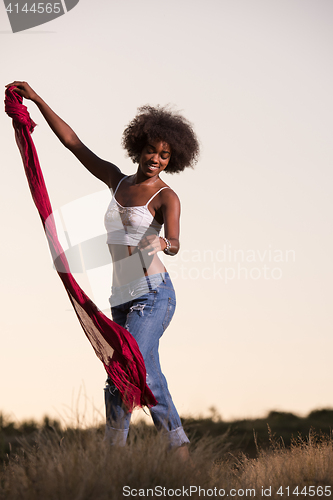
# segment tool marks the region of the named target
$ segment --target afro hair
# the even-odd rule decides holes
[[[199,143],[191,124],[180,114],[171,110],[167,107],[145,105],[137,109],[138,113],[125,129],[123,133],[122,144],[128,155],[134,163],[139,163],[140,157],[143,149],[149,141],[153,141],[159,139],[169,144],[171,148],[171,155],[170,160],[165,172],[176,173],[183,171],[187,167],[193,167],[197,161],[199,154]]]

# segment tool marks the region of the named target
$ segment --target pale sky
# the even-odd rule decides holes
[[[329,0],[169,0],[132,0],[119,2],[82,0],[67,14],[47,24],[12,35],[4,6],[0,4],[0,46],[2,86],[16,79],[25,80],[68,122],[91,150],[118,165],[128,175],[137,170],[120,147],[121,132],[141,104],[172,104],[193,123],[203,149],[196,169],[163,178],[179,195],[182,205],[181,228],[181,251],[176,258],[165,257],[164,262],[172,277],[177,295],[177,311],[161,341],[160,352],[162,367],[180,415],[208,414],[208,407],[215,406],[224,419],[261,416],[273,409],[304,415],[315,408],[332,407],[332,282],[333,278],[332,197],[332,93],[333,3]],[[1,248],[1,349],[0,353],[1,411],[17,419],[67,415],[79,405],[103,419],[104,370],[79,325],[62,284],[52,266],[42,226],[28,188],[10,120],[3,112],[0,119],[2,171],[0,186],[2,243]],[[101,229],[110,194],[58,141],[33,103],[25,102],[37,126],[33,136],[54,210],[70,213],[79,224],[92,226]],[[110,282],[109,269],[100,269],[76,278],[100,305],[107,304]]]

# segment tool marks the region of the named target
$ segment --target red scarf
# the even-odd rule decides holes
[[[56,269],[63,283],[82,327],[93,347],[97,356],[103,363],[107,372],[120,392],[123,401],[129,411],[138,406],[148,405],[153,406],[158,403],[146,383],[146,372],[143,358],[135,340],[128,331],[114,322],[104,315],[82,290],[72,275],[64,252],[58,239],[50,202],[40,166],[37,154],[31,135],[36,124],[32,121],[26,107],[22,103],[23,99],[11,87],[6,90],[5,101],[5,111],[13,120],[15,136],[22,158],[32,197],[40,215],[47,238]]]

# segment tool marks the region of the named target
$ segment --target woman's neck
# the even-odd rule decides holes
[[[133,175],[133,184],[140,184],[144,183],[147,186],[151,186],[155,184],[157,182],[161,180],[159,177],[159,175],[157,174],[153,177],[148,177],[143,174],[142,173],[137,171],[136,174]]]

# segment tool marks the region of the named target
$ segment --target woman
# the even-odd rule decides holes
[[[167,435],[171,447],[181,447],[189,442],[169,392],[166,380],[161,370],[158,351],[159,340],[172,318],[176,306],[175,293],[169,276],[157,253],[162,251],[168,255],[175,255],[179,250],[179,231],[180,203],[176,194],[158,175],[163,171],[173,173],[181,171],[195,163],[199,152],[199,145],[191,126],[183,117],[164,108],[144,106],[123,133],[123,145],[132,161],[138,164],[136,173],[130,176],[124,175],[117,166],[98,157],[83,144],[74,132],[33,90],[26,82],[16,81],[6,86],[14,86],[17,93],[35,103],[58,138],[80,161],[92,174],[107,184],[114,194],[105,216],[105,224],[108,235],[107,240],[113,263],[113,280],[110,301],[113,321],[127,329],[137,342],[145,362],[148,386],[159,403],[150,409],[155,426]],[[105,439],[116,445],[125,446],[131,415],[123,404],[119,392],[109,377],[105,389],[106,421]],[[158,236],[163,224],[165,237]]]

